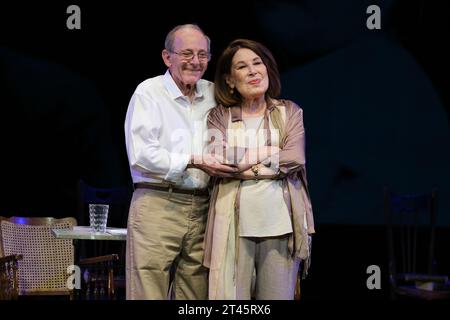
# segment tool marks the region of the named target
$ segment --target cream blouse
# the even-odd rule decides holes
[[[239,211],[239,235],[242,237],[268,237],[281,235],[291,233],[292,229],[289,212],[283,197],[282,180],[266,179],[260,180],[242,180],[241,185]],[[246,142],[248,148],[254,148],[265,145],[265,139],[260,139],[263,137],[260,133],[263,116],[258,117],[253,117],[243,118],[245,129],[245,136],[250,138]],[[271,146],[278,146],[278,136],[272,135]],[[270,122],[271,129],[274,129],[271,123]]]

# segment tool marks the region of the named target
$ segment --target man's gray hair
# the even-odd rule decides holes
[[[197,24],[184,24],[183,25],[179,25],[173,28],[167,35],[165,41],[165,49],[169,51],[172,51],[176,32],[177,31],[181,29],[189,28],[197,30],[202,33],[207,41],[207,49],[209,53],[210,51],[210,39]]]

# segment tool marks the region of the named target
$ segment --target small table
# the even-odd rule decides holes
[[[78,239],[85,240],[111,240],[126,241],[127,235],[127,228],[107,228],[105,233],[99,232],[93,232],[90,227],[84,226],[74,226],[73,229],[52,229],[52,233],[56,238],[61,239],[70,239],[74,240]]]
[[[78,241],[83,240],[109,240],[126,241],[127,237],[127,228],[106,228],[106,233],[92,231],[90,227],[86,226],[75,226],[71,229],[52,229],[51,231],[54,237],[58,239],[71,239],[74,245],[74,251],[75,261],[79,261],[78,246]],[[103,251],[98,247],[103,241],[96,242],[94,244],[94,256],[98,256],[98,251]],[[75,294],[80,295],[80,291]],[[113,293],[114,295],[114,289],[112,289]]]

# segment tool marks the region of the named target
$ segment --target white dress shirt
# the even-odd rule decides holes
[[[125,121],[125,132],[127,152],[133,183],[145,182],[166,184],[168,182],[176,184],[178,188],[192,189],[205,188],[210,177],[201,170],[192,168],[185,170],[192,153],[202,154],[206,144],[206,120],[208,111],[216,105],[214,98],[214,83],[202,79],[197,82],[195,96],[192,104],[188,97],[184,96],[174,81],[169,70],[163,75],[148,79],[139,84],[134,93],[129,104]]]

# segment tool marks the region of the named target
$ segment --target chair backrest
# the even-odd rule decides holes
[[[110,206],[109,211],[108,226],[117,227],[126,227],[129,206],[132,193],[132,188],[128,186],[111,188],[100,188],[89,185],[80,179],[78,188],[79,198],[79,216],[77,220],[82,225],[89,225],[89,213],[88,204],[107,204]]]
[[[76,220],[73,218],[56,219],[52,218],[34,218],[14,217],[8,218],[0,217],[0,246],[4,256],[19,254],[23,255],[23,259],[19,261],[18,275],[19,281],[19,295],[67,295],[71,293],[67,286],[68,272],[67,268],[74,264],[74,248],[71,240],[57,239],[51,233],[51,228],[70,228],[76,225]]]
[[[433,189],[431,192],[419,194],[399,194],[391,191],[387,188],[384,189],[384,207],[387,231],[389,250],[389,272],[391,285],[396,285],[396,280],[402,274],[418,273],[423,274],[432,274],[434,265],[434,241],[436,218],[437,190]]]
[[[107,227],[117,227],[126,228],[128,216],[129,207],[132,195],[132,186],[123,186],[111,188],[99,188],[88,184],[81,180],[78,185],[79,203],[79,207],[77,220],[80,225],[89,226],[89,204],[105,204],[109,205],[109,210],[107,222]],[[82,242],[78,248],[80,257],[84,258],[87,257],[118,253],[121,261],[125,261],[125,253],[126,249],[125,242],[107,241],[98,243],[96,246],[88,246],[87,242]],[[120,268],[119,274],[124,274],[124,267]]]

